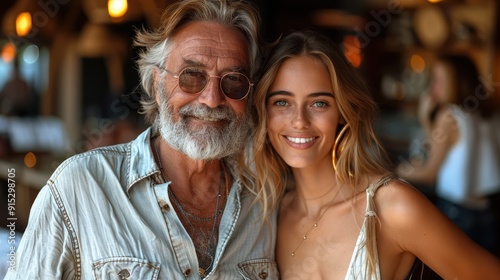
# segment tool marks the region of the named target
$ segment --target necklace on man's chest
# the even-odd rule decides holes
[[[205,278],[213,268],[218,240],[218,229],[222,215],[229,192],[229,175],[223,160],[220,160],[221,177],[217,195],[215,201],[215,205],[214,214],[209,217],[202,217],[197,214],[190,212],[179,200],[173,191],[171,182],[168,188],[168,194],[174,208],[179,215],[179,217],[186,230],[192,239],[198,259],[199,267],[198,271],[201,278]],[[164,181],[167,182],[164,172],[156,142],[154,144],[155,156]],[[222,194],[223,181],[225,188],[225,199]]]
[[[170,199],[173,203],[174,207],[180,215],[179,217],[190,235],[193,241],[198,258],[199,264],[199,274],[203,279],[213,268],[218,240],[218,229],[228,195],[228,192],[224,197],[221,192],[222,190],[222,182],[225,181],[226,189],[228,191],[229,180],[223,163],[221,163],[221,167],[224,171],[222,176],[217,195],[213,215],[209,217],[202,217],[187,210],[178,199],[173,191],[171,184],[168,190]]]

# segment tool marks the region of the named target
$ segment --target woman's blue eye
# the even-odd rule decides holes
[[[314,102],[313,106],[318,107],[326,107],[328,104],[326,102],[322,101],[316,101],[318,102]]]
[[[283,100],[279,100],[275,102],[275,105],[280,106],[286,106],[287,104],[287,102]]]

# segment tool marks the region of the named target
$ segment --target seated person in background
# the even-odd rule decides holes
[[[22,117],[33,114],[33,112],[29,112],[32,107],[35,97],[29,84],[23,77],[20,70],[19,59],[16,57],[13,62],[12,74],[0,91],[0,114],[8,116],[18,116]]]
[[[377,108],[360,76],[348,62],[339,48],[325,37],[311,31],[293,33],[285,37],[272,49],[256,91],[255,102],[258,126],[254,136],[254,152],[260,184],[273,192],[260,194],[280,202],[276,256],[282,279],[406,279],[419,279],[420,271],[411,272],[417,257],[445,279],[497,279],[500,274],[500,260],[473,242],[448,219],[423,195],[407,183],[397,178],[392,172],[372,128],[372,124]],[[284,191],[291,181],[294,186]]]
[[[426,134],[427,159],[420,165],[402,164],[398,169],[399,175],[413,183],[435,186],[436,203],[439,209],[468,235],[482,246],[492,252],[499,252],[500,234],[500,222],[494,210],[495,203],[500,203],[497,198],[500,194],[500,114],[495,111],[495,105],[486,87],[481,82],[477,67],[471,59],[462,55],[443,55],[438,57],[431,71],[431,81],[428,93],[423,95],[420,101],[419,118]]]

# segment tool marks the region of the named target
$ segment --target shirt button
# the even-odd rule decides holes
[[[185,276],[189,276],[191,273],[191,269],[187,269],[184,273]]]
[[[265,271],[262,271],[259,275],[260,278],[263,279],[267,279],[268,275],[269,274]]]
[[[170,208],[168,204],[163,200],[159,200],[159,203],[158,201],[161,210],[163,213],[167,212]]]
[[[119,273],[118,271],[118,275],[120,278],[120,280],[125,280],[129,278],[130,276],[130,272],[126,269],[121,270]]]

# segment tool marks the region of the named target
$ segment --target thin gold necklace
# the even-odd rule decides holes
[[[332,188],[323,194],[319,195],[320,196],[310,198],[306,198],[304,197],[303,199],[308,201],[312,200],[316,200],[322,198],[326,196],[334,190],[334,187],[332,187]]]
[[[301,241],[300,242],[293,251],[292,250],[291,256],[294,257],[296,252],[300,246],[304,243],[305,240],[307,240],[308,236],[312,230],[318,226],[318,224],[327,211],[328,211],[333,204],[336,197],[340,191],[340,186],[339,186],[334,196],[323,212],[319,217],[308,230],[304,233]]]

